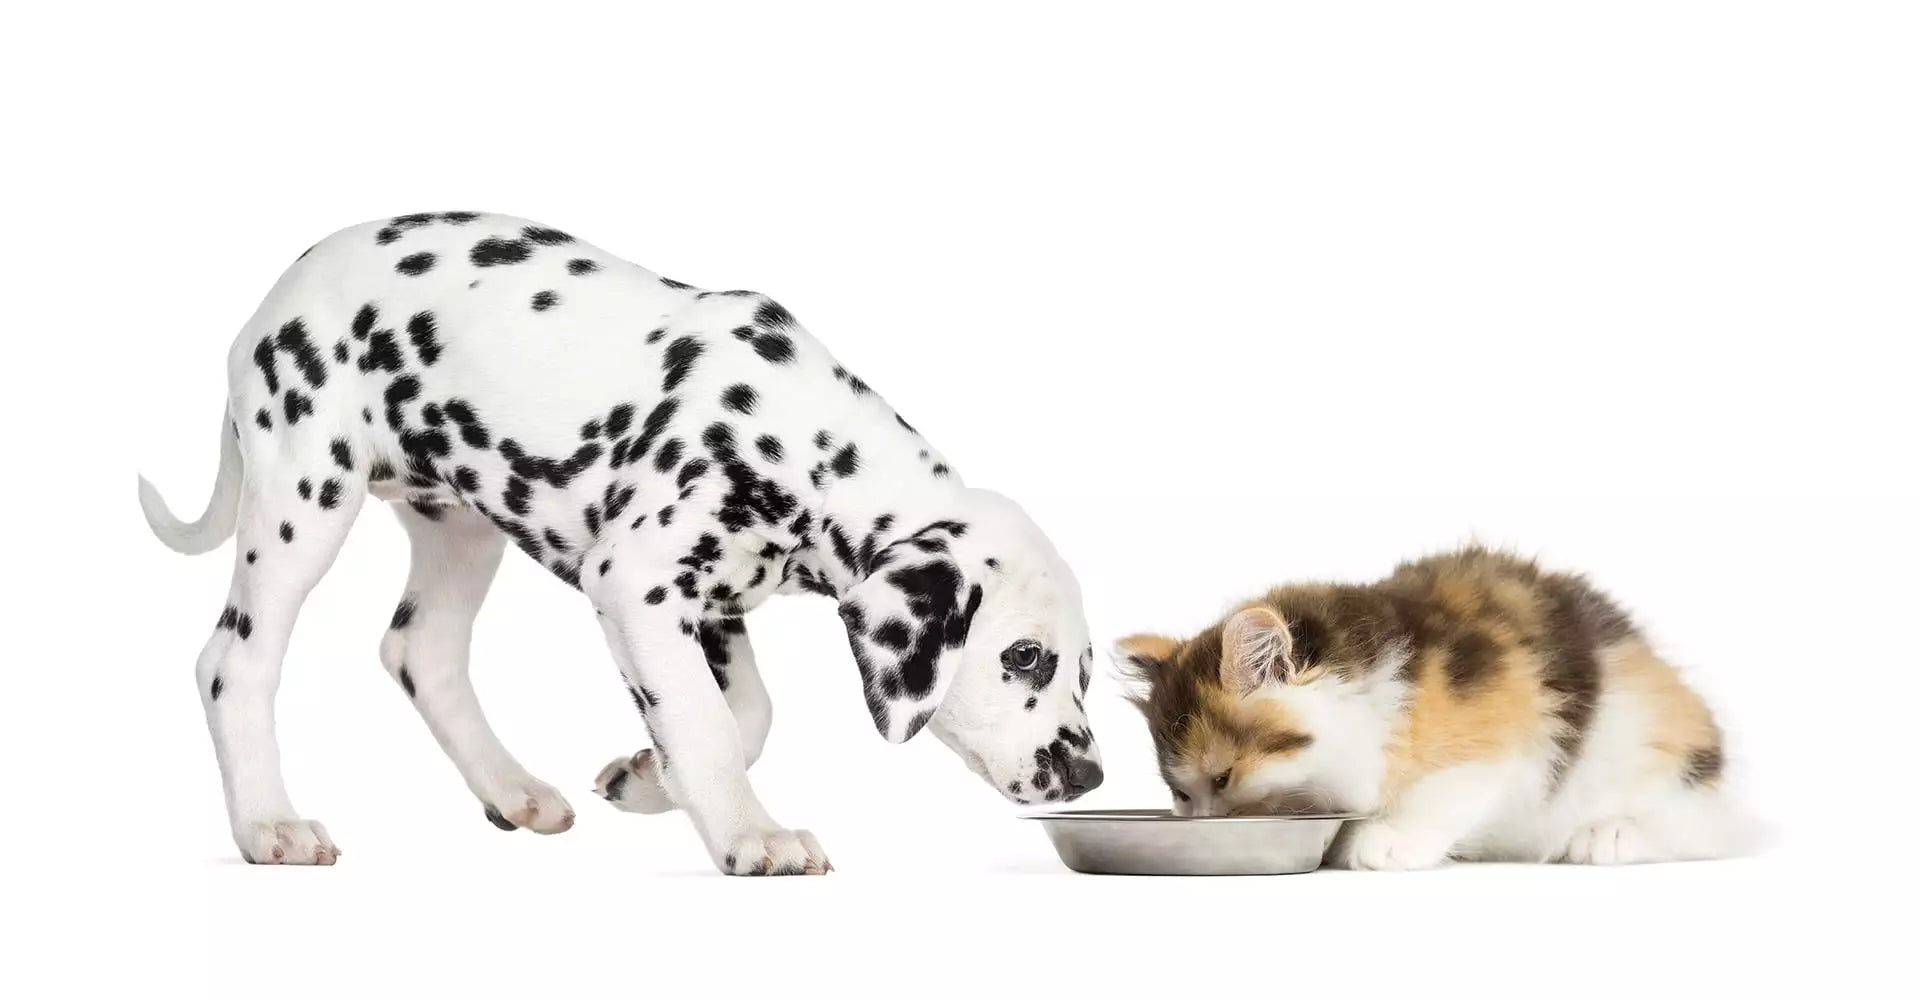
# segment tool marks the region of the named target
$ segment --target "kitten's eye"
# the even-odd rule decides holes
[[[1230,773],[1224,773],[1214,776],[1212,786],[1215,791],[1220,791],[1225,789],[1229,782]]]
[[[1184,803],[1190,802],[1190,796],[1178,789],[1173,789],[1172,794],[1177,801]]]
[[[1031,640],[1021,640],[1006,649],[1002,655],[1003,665],[1011,669],[1026,670],[1033,668],[1039,660],[1041,649],[1038,643]]]

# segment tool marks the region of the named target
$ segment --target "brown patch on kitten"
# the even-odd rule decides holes
[[[1608,688],[1633,695],[1650,715],[1647,745],[1670,762],[1673,772],[1690,785],[1709,785],[1719,780],[1724,764],[1720,731],[1703,699],[1682,682],[1677,670],[1654,653],[1644,642],[1633,640],[1608,647],[1602,654]]]

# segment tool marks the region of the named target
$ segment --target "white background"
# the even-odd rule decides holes
[[[5,687],[8,980],[23,995],[171,987],[229,995],[719,996],[795,989],[1020,996],[1154,988],[1291,996],[1311,990],[1660,995],[1756,984],[1837,992],[1884,976],[1912,921],[1916,522],[1917,23],[1904,5],[1661,2],[1594,5],[999,5],[656,9],[640,5],[36,5],[6,27],[5,517],[12,574]],[[777,710],[755,782],[778,818],[817,831],[840,870],[826,879],[728,880],[714,874],[684,818],[620,815],[590,794],[595,771],[644,739],[582,600],[512,554],[477,628],[476,684],[506,744],[573,800],[579,825],[554,839],[493,830],[377,661],[376,644],[405,576],[404,540],[375,504],[301,618],[278,704],[290,789],[346,851],[332,870],[251,869],[236,859],[191,675],[222,602],[230,557],[180,558],[146,535],[134,498],[136,468],[191,515],[211,487],[226,345],[284,266],[321,235],[366,218],[450,208],[530,215],[686,282],[772,293],[981,484],[1017,496],[1079,570],[1097,644],[1138,629],[1197,629],[1231,600],[1291,577],[1372,578],[1397,560],[1478,536],[1588,572],[1632,607],[1721,712],[1739,785],[1768,835],[1755,857],[1624,870],[1469,865],[1426,874],[1223,880],[1108,880],[1065,873],[1042,836],[929,738],[891,749],[871,732],[830,603],[782,598],[750,619]],[[1110,776],[1090,805],[1162,805],[1143,727],[1102,675],[1089,706]]]

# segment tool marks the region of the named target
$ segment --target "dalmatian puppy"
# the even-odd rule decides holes
[[[156,536],[181,553],[206,553],[236,535],[233,583],[196,670],[237,848],[250,863],[333,864],[340,852],[323,826],[298,814],[283,783],[272,706],[289,637],[303,599],[331,565],[367,494],[391,503],[411,541],[412,567],[379,657],[498,827],[556,834],[572,826],[574,811],[554,788],[530,775],[492,732],[467,676],[471,627],[509,540],[590,600],[653,745],[602,770],[599,793],[629,811],[685,810],[721,871],[741,875],[824,873],[832,866],[813,835],[775,822],[747,781],[772,715],[742,616],[775,592],[812,592],[837,599],[873,723],[890,743],[929,729],[1006,797],[1021,803],[1072,799],[1100,784],[1102,771],[1082,707],[1092,659],[1076,579],[1042,533],[1011,500],[964,485],[945,458],[772,300],[748,291],[706,291],[657,275],[547,226],[495,214],[412,214],[346,229],[313,246],[281,278],[232,346],[214,495],[199,520],[182,524],[143,477],[140,503]]]

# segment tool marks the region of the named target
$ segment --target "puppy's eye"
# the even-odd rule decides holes
[[[1230,773],[1224,773],[1214,776],[1212,786],[1215,791],[1220,791],[1225,789],[1229,782]]]
[[[1190,796],[1178,789],[1172,789],[1172,796],[1179,802],[1186,803],[1191,801]]]
[[[1021,640],[1006,649],[1002,655],[1003,665],[1011,669],[1026,670],[1033,668],[1038,662],[1041,650],[1039,644],[1030,640]]]

